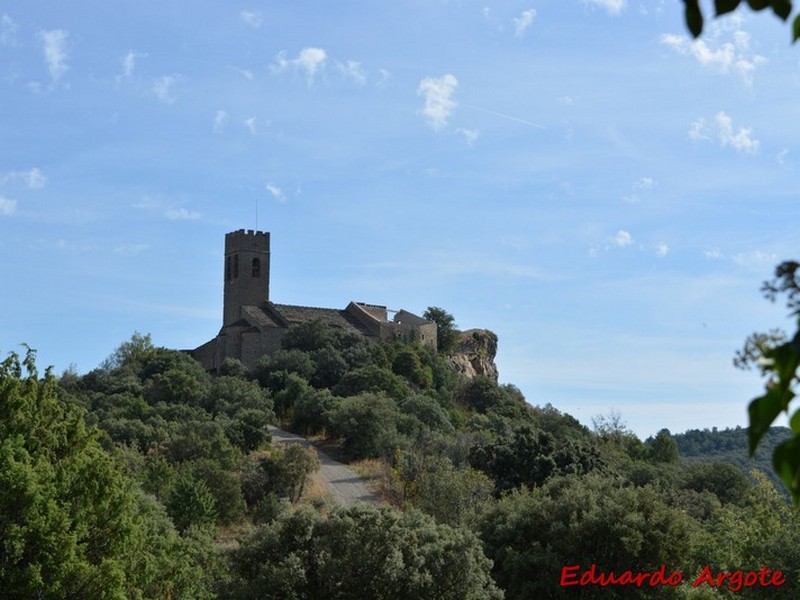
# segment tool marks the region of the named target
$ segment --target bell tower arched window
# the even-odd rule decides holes
[[[252,278],[260,278],[261,274],[261,263],[259,258],[253,258],[252,263]]]

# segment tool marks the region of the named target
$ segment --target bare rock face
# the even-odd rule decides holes
[[[483,329],[472,329],[460,333],[460,339],[453,354],[447,359],[456,372],[463,374],[470,378],[478,376],[485,376],[497,382],[498,378],[498,370],[494,360],[496,355],[498,338],[493,332]]]

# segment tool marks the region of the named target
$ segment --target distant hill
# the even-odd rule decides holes
[[[696,429],[673,435],[679,450],[681,459],[690,462],[723,462],[737,465],[747,474],[754,467],[766,474],[781,491],[786,490],[772,469],[772,455],[776,446],[791,436],[791,430],[786,427],[773,427],[765,434],[760,443],[755,456],[751,459],[748,454],[747,428],[737,427],[720,430],[716,428],[700,430]]]

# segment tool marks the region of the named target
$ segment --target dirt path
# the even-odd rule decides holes
[[[307,448],[314,447],[317,452],[320,463],[320,469],[318,475],[335,501],[345,507],[349,507],[358,504],[372,504],[377,505],[381,503],[379,496],[370,490],[363,478],[348,466],[333,459],[304,438],[270,425],[269,428],[273,444],[300,444]]]

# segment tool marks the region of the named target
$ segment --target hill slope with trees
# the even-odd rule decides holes
[[[716,573],[764,568],[784,570],[787,583],[768,590],[771,598],[795,597],[800,573],[800,519],[771,481],[724,463],[681,462],[678,450],[686,442],[708,452],[708,437],[688,433],[676,439],[665,432],[642,442],[619,421],[599,421],[593,432],[550,405],[531,405],[514,385],[500,385],[491,378],[457,375],[446,355],[403,340],[375,345],[317,322],[289,330],[279,352],[262,358],[250,373],[237,361],[227,361],[218,375],[209,375],[185,353],[153,346],[148,336],[133,335],[100,367],[84,375],[37,373],[33,354],[6,357],[0,375],[0,585],[6,597],[215,598],[517,598],[574,596],[576,589],[562,586],[565,567],[608,573],[649,574],[663,568],[686,575],[681,585],[658,585],[653,589],[633,585],[588,583],[576,591],[583,598],[611,592],[620,597],[698,598],[765,593],[759,586],[734,590],[734,583],[690,585],[706,566]],[[268,423],[279,423],[298,433],[313,436],[351,461],[361,461],[379,475],[382,492],[390,506],[340,508],[307,482],[319,463],[313,453],[295,445],[281,450],[271,445]]]

